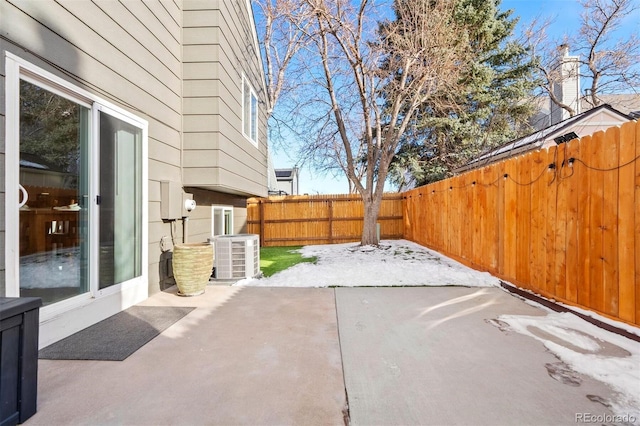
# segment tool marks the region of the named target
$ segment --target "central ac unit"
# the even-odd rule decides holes
[[[215,279],[238,279],[256,277],[260,272],[259,236],[252,234],[238,234],[234,235],[219,236],[214,238],[214,255]]]

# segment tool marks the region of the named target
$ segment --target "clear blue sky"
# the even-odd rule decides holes
[[[578,0],[502,0],[500,7],[503,11],[509,9],[515,10],[512,16],[520,16],[520,25],[525,25],[531,22],[534,18],[539,17],[545,18],[549,17],[555,19],[550,28],[550,36],[560,38],[567,32],[575,32],[580,25],[579,16],[582,8]],[[324,176],[320,173],[309,169],[308,165],[303,165],[300,171],[300,193],[317,194],[338,194],[348,192],[348,184],[346,178],[341,176],[337,178],[330,176]],[[273,153],[275,168],[289,168],[299,163],[297,159],[281,151]],[[640,9],[631,16],[626,18],[623,31],[640,33]]]
[[[553,27],[571,30],[579,27],[579,14],[581,10],[581,6],[577,0],[502,0],[500,9],[505,10],[510,9],[514,10],[514,16],[520,16],[520,23],[527,23],[539,16],[550,17],[572,17],[561,22],[557,18]]]

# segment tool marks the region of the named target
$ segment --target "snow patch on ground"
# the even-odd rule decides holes
[[[471,269],[443,255],[407,240],[386,240],[381,242],[380,247],[370,246],[361,246],[357,243],[305,246],[298,251],[305,257],[318,257],[317,263],[301,263],[267,278],[241,280],[234,285],[283,287],[382,286],[440,286],[451,285],[473,287],[499,286],[499,280],[487,273]]]
[[[20,284],[21,288],[33,289],[34,288],[53,288],[76,287],[80,286],[80,247],[72,247],[37,253],[20,257]]]
[[[545,316],[527,316],[503,315],[498,318],[500,322],[508,324],[509,329],[536,339],[543,343],[545,347],[576,372],[593,378],[607,384],[620,395],[616,401],[604,401],[617,415],[635,419],[634,424],[640,421],[640,344],[630,339],[604,330],[568,312],[550,312]]]

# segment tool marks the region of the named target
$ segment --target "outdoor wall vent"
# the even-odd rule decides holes
[[[251,278],[259,275],[260,271],[259,240],[259,236],[252,234],[239,234],[235,235],[218,236],[214,238],[214,255],[215,279],[238,279]]]

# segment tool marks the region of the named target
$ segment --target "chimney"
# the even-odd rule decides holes
[[[566,57],[569,56],[569,45],[565,43],[558,46],[558,49],[561,54],[562,57]]]
[[[555,83],[553,88],[555,96],[564,104],[569,105],[577,114],[581,114],[580,105],[580,84],[579,71],[580,65],[579,60],[579,56],[569,56],[569,44],[563,44],[557,47],[560,55],[558,65],[560,69],[559,81]],[[570,117],[569,112],[551,103],[551,124],[553,125]]]

